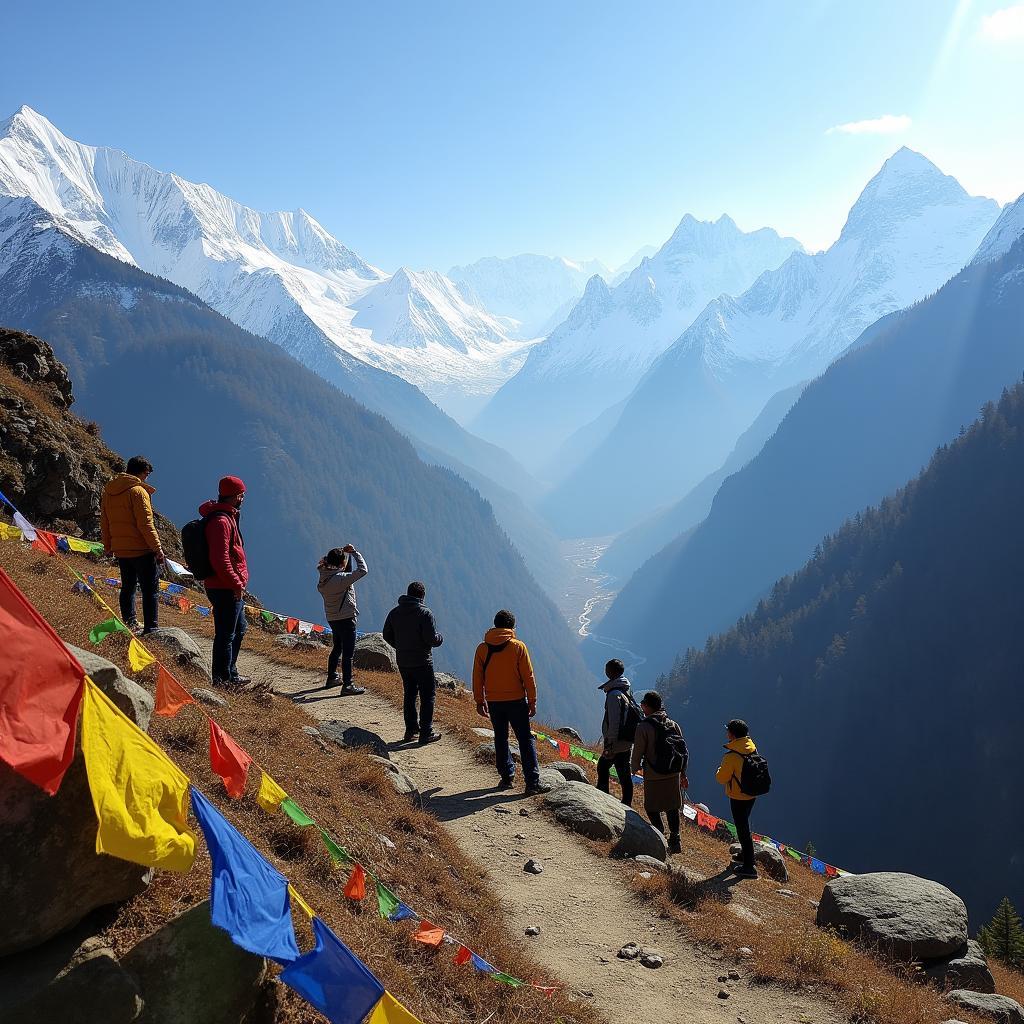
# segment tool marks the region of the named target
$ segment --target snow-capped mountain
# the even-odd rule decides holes
[[[612,286],[619,284],[641,263],[643,259],[653,257],[658,251],[658,246],[648,245],[640,248],[626,261],[614,270],[610,278],[607,278]]]
[[[938,289],[969,261],[1000,212],[992,199],[973,197],[922,155],[903,148],[888,159],[852,207],[841,235],[831,248],[819,254],[794,253],[777,269],[764,272],[738,299],[725,295],[714,300],[644,375],[608,437],[549,498],[552,515],[596,534],[622,529],[648,510],[679,497],[717,466],[772,393],[819,374],[870,325],[886,314],[909,305]],[[614,508],[598,501],[610,466],[614,466],[617,483],[631,495],[630,506]],[[656,461],[640,457],[645,452],[656,452]]]
[[[627,395],[650,365],[718,294],[742,292],[766,269],[776,267],[801,246],[795,239],[783,238],[769,228],[743,233],[727,215],[714,222],[700,222],[688,214],[653,257],[645,257],[623,282],[612,288],[599,276],[592,277],[577,305],[547,339],[532,349],[521,371],[492,398],[474,425],[477,431],[533,461]]]
[[[279,344],[319,372],[329,371],[330,358],[349,356],[404,377],[441,404],[461,390],[477,397],[477,404],[518,368],[524,353],[522,343],[508,340],[496,319],[471,305],[438,275],[413,275],[403,271],[392,279],[347,248],[304,211],[260,213],[231,200],[210,187],[157,170],[114,149],[82,145],[65,137],[43,116],[25,106],[0,128],[0,196],[29,198],[73,236],[106,253],[189,289],[236,323]]]
[[[1008,203],[1003,209],[999,217],[980,244],[972,262],[977,263],[990,262],[1005,255],[1024,234],[1024,194],[1012,203]]]
[[[510,331],[514,336],[525,339],[537,339],[545,336],[562,321],[574,302],[580,297],[589,278],[595,274],[608,277],[611,272],[598,260],[579,261],[531,254],[523,254],[507,258],[486,257],[464,266],[453,266],[447,275],[471,302],[508,321]]]

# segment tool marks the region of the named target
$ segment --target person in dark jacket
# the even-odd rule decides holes
[[[388,613],[383,628],[383,639],[395,649],[397,665],[403,681],[404,693],[405,743],[418,739],[421,745],[440,740],[441,734],[433,729],[433,716],[436,688],[432,650],[443,645],[443,638],[437,631],[432,613],[424,604],[426,591],[423,582],[415,581],[408,586],[406,595],[400,596],[396,607]],[[417,716],[417,696],[419,700],[419,712]]]
[[[353,667],[358,609],[356,598],[355,583],[369,574],[365,559],[350,543],[341,548],[334,548],[321,559],[317,567],[319,575],[318,589],[324,602],[325,615],[332,633],[332,649],[328,659],[326,689],[341,685],[341,695],[362,695],[366,690],[353,684]],[[342,670],[340,680],[337,671],[340,658]]]
[[[630,768],[634,773],[642,770],[644,779],[644,809],[652,825],[667,836],[669,854],[681,853],[680,828],[680,812],[682,805],[682,790],[688,786],[685,770],[685,757],[680,771],[671,772],[659,771],[659,747],[664,748],[666,736],[682,737],[681,727],[667,716],[661,695],[656,691],[648,691],[639,705],[645,716],[637,727]],[[663,813],[667,821],[667,830],[662,818]]]
[[[611,659],[605,667],[607,679],[599,688],[605,692],[605,710],[602,727],[603,749],[597,765],[597,788],[607,794],[609,790],[611,769],[614,764],[620,787],[622,803],[631,807],[633,795],[633,784],[630,766],[630,756],[633,744],[632,738],[621,738],[628,708],[632,702],[629,680],[625,676],[625,667],[619,659]]]
[[[240,509],[244,501],[246,488],[242,480],[234,476],[226,476],[219,481],[218,500],[205,502],[198,511],[205,521],[205,535],[213,574],[203,581],[212,610],[215,631],[212,660],[213,683],[225,685],[239,685],[251,680],[238,674],[236,663],[246,629],[244,594],[249,579],[240,524]]]

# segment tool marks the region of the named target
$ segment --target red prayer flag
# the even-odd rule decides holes
[[[364,899],[366,895],[366,878],[365,871],[360,865],[356,864],[353,868],[348,880],[344,888],[344,895],[349,899],[358,901]]]
[[[192,703],[196,703],[194,699],[163,665],[159,663],[155,699],[154,714],[166,717],[174,717],[183,706]]]
[[[719,822],[718,818],[703,811],[698,808],[697,819],[698,826],[712,831],[716,830]]]
[[[832,878],[838,877],[839,872],[834,866],[826,864],[825,867],[825,876],[831,879]]]
[[[531,987],[544,993],[546,997],[551,998],[557,989],[557,986],[542,986],[534,984]]]
[[[192,604],[184,597],[179,597],[177,602],[179,610],[182,612],[188,612],[192,608]]]
[[[571,751],[569,743],[563,740],[557,741],[558,745],[559,756],[564,760],[569,760],[571,757]]]
[[[32,541],[31,546],[36,549],[48,554],[53,555],[57,555],[57,542],[56,535],[51,532],[36,528],[36,539]]]
[[[226,733],[211,719],[210,724],[210,760],[213,771],[221,777],[228,793],[233,798],[240,798],[244,793],[248,771],[253,759]]]
[[[290,617],[285,620],[286,632],[290,634],[298,632],[299,619]]]
[[[325,627],[322,625],[314,624],[312,627],[312,631],[315,633],[322,633],[325,631]]]
[[[472,953],[470,949],[464,945],[460,945],[459,949],[454,959],[454,963],[460,966],[470,962],[472,958]]]
[[[84,689],[85,671],[67,649],[53,630],[4,571],[0,568],[0,635],[3,639],[3,656],[0,660],[0,758],[22,776],[52,795],[57,792],[74,755],[77,717]]]
[[[444,930],[434,925],[428,921],[424,920],[420,924],[417,930],[412,936],[414,940],[429,946],[438,946],[444,941]]]

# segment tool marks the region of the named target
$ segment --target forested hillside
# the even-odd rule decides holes
[[[324,615],[316,587],[316,560],[330,547],[352,541],[367,557],[372,575],[358,588],[362,629],[380,629],[385,613],[412,578],[423,579],[446,642],[439,654],[439,666],[467,677],[474,648],[498,607],[512,607],[534,655],[548,715],[584,724],[591,684],[565,624],[496,523],[489,504],[452,472],[420,462],[411,444],[382,418],[351,400],[270,343],[241,330],[182,289],[69,241],[47,250],[46,263],[33,267],[31,277],[0,297],[0,321],[45,337],[68,366],[78,394],[77,411],[100,422],[106,439],[124,454],[144,453],[154,464],[155,505],[179,524],[195,516],[199,503],[214,494],[218,478],[227,472],[242,476],[250,487],[242,523],[250,558],[252,589],[268,606],[319,621]]]
[[[982,417],[954,442],[938,451],[925,471],[904,489],[851,520],[823,543],[803,570],[778,582],[769,597],[728,632],[687,653],[662,682],[686,732],[697,777],[704,778],[717,762],[723,722],[739,715],[750,722],[756,742],[771,764],[776,787],[756,808],[756,828],[815,846],[851,870],[906,870],[945,882],[961,895],[978,919],[987,919],[1004,893],[1023,901],[1024,798],[1016,769],[1024,711],[1021,676],[1024,665],[1024,542],[1024,383],[983,408]]]

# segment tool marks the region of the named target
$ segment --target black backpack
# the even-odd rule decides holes
[[[214,512],[207,516],[189,522],[181,529],[181,537],[184,563],[197,580],[204,580],[214,575],[214,569],[211,563],[206,532],[206,524],[212,516],[227,516],[225,512]]]
[[[505,640],[503,643],[494,645],[486,642],[487,650],[487,654],[484,660],[481,671],[482,679],[485,680],[488,665],[494,654],[504,651],[508,647],[509,641]]]
[[[679,773],[686,774],[688,766],[688,748],[677,724],[669,719],[664,725],[657,721],[651,721],[655,734],[655,745],[652,768],[657,773],[666,775]]]
[[[746,795],[753,797],[763,796],[769,792],[772,782],[767,761],[763,756],[755,752],[748,755],[740,754],[743,764],[739,780],[740,789]]]
[[[624,707],[619,729],[618,740],[632,742],[634,741],[637,727],[643,716],[641,709],[629,693],[623,691],[619,693],[623,699]]]

